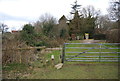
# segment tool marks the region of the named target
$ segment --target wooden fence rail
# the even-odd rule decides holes
[[[26,64],[30,63],[30,62],[35,60],[35,53],[36,49],[41,49],[39,50],[45,49],[45,46],[41,46],[43,47],[32,47],[20,48],[16,48],[2,49],[2,61],[3,65],[11,63],[25,63]]]
[[[45,46],[41,46],[43,47],[32,47],[20,48],[12,48],[6,49],[2,49],[2,51],[11,50],[26,50],[39,49],[45,49]]]

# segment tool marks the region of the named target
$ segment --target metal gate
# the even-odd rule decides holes
[[[118,62],[120,58],[120,43],[64,43],[64,45],[62,51],[62,63],[64,63],[64,61],[73,61],[88,62]]]

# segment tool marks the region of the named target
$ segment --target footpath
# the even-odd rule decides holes
[[[82,43],[94,43],[105,42],[105,40],[99,40],[89,39],[87,40],[83,40]]]

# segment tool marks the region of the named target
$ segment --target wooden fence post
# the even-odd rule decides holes
[[[22,56],[22,53],[20,53],[20,65],[22,62],[21,58],[22,60],[22,58],[21,54]]]
[[[100,49],[99,54],[99,63],[101,59],[101,50],[102,52],[101,48],[102,44],[98,44],[100,45],[100,47],[99,51]]]
[[[51,55],[51,58],[52,66],[54,66],[54,55]]]
[[[61,63],[64,63],[65,58],[64,60],[65,56],[65,44],[63,45],[62,54],[62,59]]]

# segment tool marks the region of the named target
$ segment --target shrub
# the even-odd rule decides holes
[[[33,45],[38,47],[39,46],[46,46],[47,44],[43,41],[41,41],[36,43]]]
[[[27,45],[33,46],[35,42],[36,41],[32,39],[35,39],[35,34],[36,36],[34,29],[34,27],[30,24],[26,24],[26,26],[25,24],[21,33],[21,40],[25,41]]]
[[[120,43],[120,29],[112,29],[108,31],[107,34],[106,39],[107,37],[107,42],[116,43]]]
[[[95,40],[105,40],[106,39],[106,35],[104,34],[95,34],[94,37]]]
[[[12,63],[23,63],[27,64],[34,59],[33,55],[34,57],[34,50],[28,50],[24,49],[26,48],[28,47],[25,42],[19,40],[19,36],[20,38],[19,34],[10,34],[9,36],[7,35],[8,36],[5,35],[1,38],[3,38],[2,41],[2,45],[3,43],[2,48],[2,56],[3,60],[2,61],[3,65],[4,65]],[[25,48],[23,49],[21,48]]]

